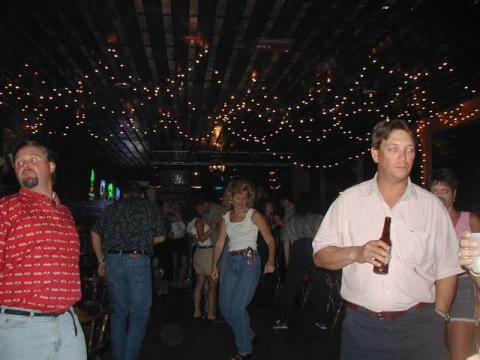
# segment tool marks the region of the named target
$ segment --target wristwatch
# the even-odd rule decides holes
[[[104,255],[102,258],[98,260],[98,263],[101,264],[105,263],[106,259],[106,258]]]
[[[435,312],[439,315],[447,322],[450,320],[450,313],[446,312],[443,311],[436,308],[435,307]]]

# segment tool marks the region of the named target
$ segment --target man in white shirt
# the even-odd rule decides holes
[[[400,120],[378,122],[373,130],[371,155],[378,168],[375,178],[347,189],[331,206],[313,242],[314,260],[317,266],[333,270],[343,269],[341,294],[347,304],[342,336],[341,359],[392,359],[397,358],[430,360],[448,359],[444,338],[444,330],[456,285],[456,275],[462,271],[457,260],[458,240],[445,208],[433,194],[411,183],[409,175],[415,159],[415,138],[407,124]],[[391,217],[391,246],[379,240],[385,217]],[[379,275],[373,272],[373,267],[389,262],[389,272],[385,275]]]

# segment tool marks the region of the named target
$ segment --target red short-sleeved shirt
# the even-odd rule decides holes
[[[24,308],[47,312],[64,312],[81,298],[79,266],[79,238],[72,215],[67,207],[61,205],[55,194],[53,200],[41,194],[22,188],[20,192],[0,199],[0,305]]]

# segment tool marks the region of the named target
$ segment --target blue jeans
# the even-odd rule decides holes
[[[253,297],[260,278],[260,258],[257,252],[255,252],[252,259],[252,263],[248,265],[246,256],[233,256],[228,254],[225,259],[224,271],[220,275],[220,283],[219,304],[221,313],[234,332],[235,342],[239,353],[248,354],[252,353],[252,331],[250,327],[250,322],[249,315],[246,309]]]
[[[108,284],[110,297],[110,301],[113,307],[113,312],[110,323],[110,331],[112,350],[112,355],[114,360],[133,360],[139,357],[140,352],[149,318],[152,299],[151,265],[149,256],[122,254],[108,254],[106,261],[106,276]]]
[[[61,360],[65,359],[74,360],[86,360],[87,358],[85,339],[81,326],[75,314],[71,311],[57,317],[37,317],[18,315],[13,315],[0,313],[0,360],[28,360],[32,359],[45,360]],[[75,327],[78,331],[75,335]]]

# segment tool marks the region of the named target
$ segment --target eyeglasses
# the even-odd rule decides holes
[[[431,191],[433,194],[438,195],[442,195],[447,194],[451,192],[451,190],[447,188],[442,188],[444,189],[435,189]]]

